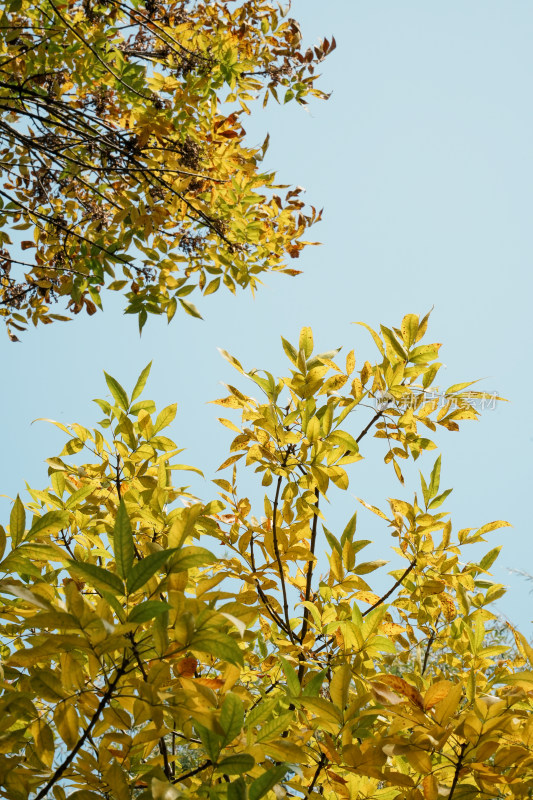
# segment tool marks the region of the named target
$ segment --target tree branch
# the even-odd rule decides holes
[[[117,670],[116,674],[112,682],[108,686],[87,726],[79,740],[64,760],[55,771],[50,779],[40,792],[36,795],[35,800],[43,800],[47,795],[50,790],[61,778],[64,773],[86,741],[104,709],[111,699],[113,693],[120,679],[126,671],[129,664],[128,659],[124,658],[122,664]]]
[[[322,769],[323,769],[327,762],[327,758],[324,752],[322,752],[321,757],[314,774],[311,782],[307,790],[306,795],[307,799],[311,794]]]
[[[460,751],[458,759],[456,764],[455,771],[451,788],[448,796],[448,800],[452,800],[454,792],[458,782],[459,776],[463,763],[464,756],[468,745],[465,741],[460,747]]]
[[[311,596],[313,571],[314,567],[313,560],[309,560],[306,578],[305,601],[309,601]],[[316,545],[318,521],[318,515],[316,512],[313,517],[310,545],[310,555],[314,556]],[[302,622],[302,628],[299,639],[302,644],[307,633],[309,621],[309,611],[307,607],[304,607],[304,612]],[[316,508],[318,512],[319,506],[319,489],[315,487]],[[303,664],[301,664],[299,669],[303,671]]]
[[[178,783],[196,775],[197,774],[212,765],[212,761],[209,759],[197,768],[186,773],[173,780],[172,783]]]
[[[383,596],[371,606],[363,612],[362,616],[364,617],[377,607],[387,600],[390,595],[401,585],[403,581],[408,575],[416,565],[418,559],[415,557],[408,567],[387,593]]]
[[[277,522],[276,520],[279,502],[279,497],[282,481],[281,474],[278,478],[273,506],[272,529],[274,550],[278,566],[283,599],[283,605],[286,628],[291,641],[294,643],[294,635],[291,628],[289,614],[288,603],[283,566],[279,549],[277,534]],[[289,453],[287,449],[282,466],[285,466]]]
[[[163,735],[158,741],[159,751],[163,758],[165,775],[168,781],[170,782],[172,778],[172,771],[169,763],[167,746]],[[133,633],[129,633],[127,636],[131,643],[134,656],[143,677],[144,682],[148,684],[148,676],[135,643]]]

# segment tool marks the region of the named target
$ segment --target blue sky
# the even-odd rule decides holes
[[[272,136],[267,165],[279,172],[280,182],[304,185],[308,201],[324,209],[324,220],[314,231],[323,246],[308,249],[294,265],[305,272],[298,278],[270,277],[257,297],[216,295],[197,301],[205,321],[177,315],[170,326],[154,317],[139,338],[135,320],[122,314],[118,298],[106,298],[106,313],[30,331],[19,346],[1,339],[4,379],[3,404],[2,493],[13,497],[28,482],[34,486],[46,486],[46,458],[60,452],[63,437],[57,429],[30,421],[41,416],[93,425],[99,417],[91,398],[106,396],[104,368],[130,389],[145,363],[154,361],[148,392],[160,407],[177,400],[179,413],[170,434],[187,451],[182,459],[203,468],[209,479],[224,458],[231,434],[217,423],[217,407],[206,402],[224,393],[219,383],[236,379],[216,348],[228,349],[246,365],[284,374],[285,364],[279,336],[295,340],[302,325],[312,325],[320,350],[355,347],[358,363],[376,356],[368,334],[350,323],[362,319],[374,327],[398,325],[404,313],[424,313],[435,305],[429,330],[432,341],[443,342],[443,385],[481,377],[486,391],[497,391],[510,400],[475,423],[463,423],[461,432],[438,437],[443,454],[442,488],[455,487],[447,505],[456,530],[503,518],[514,526],[492,534],[485,549],[504,544],[494,576],[511,587],[497,608],[530,633],[530,584],[506,570],[513,568],[533,572],[532,526],[529,505],[532,448],[531,287],[533,184],[531,80],[533,73],[533,6],[530,2],[481,0],[437,2],[384,0],[341,0],[327,4],[313,0],[293,0],[291,14],[300,21],[307,42],[335,34],[337,49],[323,64],[321,87],[333,93],[328,103],[313,102],[308,109],[270,107],[245,123],[251,142],[261,142],[268,130]],[[343,526],[356,504],[354,494],[383,507],[388,496],[410,498],[417,489],[417,467],[430,472],[433,454],[418,462],[404,491],[388,472],[376,447],[368,443],[365,460],[355,466],[348,496],[332,495],[330,529]],[[387,532],[366,512],[360,511],[360,536],[375,539],[374,554],[388,558]],[[215,488],[198,480],[193,487],[208,500]],[[5,499],[0,506],[4,522],[10,507]]]

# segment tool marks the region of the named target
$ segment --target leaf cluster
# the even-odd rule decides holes
[[[28,325],[67,318],[50,310],[54,303],[64,297],[71,312],[94,314],[102,305],[102,288],[123,292],[128,301],[126,312],[137,315],[141,329],[150,313],[165,314],[170,321],[179,307],[196,317],[200,315],[188,297],[197,288],[206,296],[219,289],[256,288],[264,271],[298,272],[286,267],[286,257],[296,258],[306,243],[302,234],[321,217],[315,208],[305,211],[298,187],[281,195],[273,174],[261,168],[269,138],[261,147],[247,145],[243,120],[257,100],[306,103],[309,96],[325,96],[315,86],[317,65],[335,46],[334,40],[303,51],[298,24],[266,0],[248,0],[232,9],[223,2],[88,0],[71,2],[7,0],[0,15],[0,167],[3,178],[0,197],[0,310],[12,339]]]
[[[215,479],[220,498],[204,503],[173,482],[173,473],[194,468],[174,462],[180,451],[165,432],[177,413],[175,404],[160,411],[143,394],[150,367],[143,371],[131,395],[113,377],[105,375],[112,400],[96,400],[104,415],[96,429],[56,423],[68,437],[60,455],[49,460],[50,487],[31,491],[31,502],[15,501],[7,531],[1,530],[0,630],[3,677],[0,686],[0,795],[11,800],[51,797],[168,799],[193,796],[225,800],[293,797],[412,799],[529,797],[533,788],[531,703],[533,651],[523,635],[509,627],[513,649],[501,634],[490,604],[505,592],[489,572],[500,548],[494,546],[477,562],[466,562],[461,548],[508,524],[500,520],[454,534],[440,486],[440,455],[421,482],[421,499],[389,498],[386,511],[362,502],[391,534],[393,564],[386,593],[375,591],[386,561],[363,560],[368,541],[358,536],[356,512],[340,532],[325,517],[332,492],[347,489],[350,473],[362,468],[364,436],[377,436],[400,481],[399,459],[416,459],[433,445],[419,430],[456,429],[460,421],[476,415],[466,383],[441,392],[441,408],[426,399],[437,373],[438,345],[422,343],[428,321],[409,314],[398,328],[371,331],[380,355],[357,370],[354,351],[341,360],[337,350],[314,355],[311,329],[304,328],[296,345],[283,341],[291,373],[280,378],[255,370],[246,372],[238,360],[225,354],[238,371],[265,394],[262,403],[233,386],[217,404],[240,412],[240,421],[221,420],[236,433],[223,468],[231,470],[229,479]],[[265,493],[260,516],[237,488],[242,464],[260,477]],[[318,575],[318,547],[326,550],[327,569]]]

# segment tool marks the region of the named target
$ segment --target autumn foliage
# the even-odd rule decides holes
[[[107,398],[96,400],[103,416],[96,428],[54,422],[66,439],[59,455],[48,460],[49,485],[13,502],[9,524],[0,528],[0,797],[10,800],[262,800],[362,800],[465,800],[533,797],[533,648],[519,631],[499,623],[491,604],[505,592],[489,573],[501,547],[490,544],[478,561],[467,560],[465,545],[485,543],[505,521],[454,531],[440,483],[441,463],[432,434],[459,431],[463,422],[475,420],[485,395],[468,382],[438,389],[440,344],[426,341],[429,318],[410,313],[395,327],[368,328],[373,353],[315,352],[311,327],[302,328],[297,342],[281,341],[288,363],[285,376],[247,369],[232,355],[222,352],[238,374],[224,397],[213,400],[231,437],[209,498],[196,498],[187,483],[198,467],[181,464],[181,451],[168,434],[178,406],[158,409],[144,393],[151,366],[144,368],[131,392],[106,373]],[[199,317],[189,294],[257,287],[265,271],[297,272],[288,265],[308,242],[303,237],[321,214],[302,205],[299,188],[286,191],[260,166],[267,147],[247,144],[243,122],[255,101],[303,102],[317,95],[315,66],[336,46],[333,38],[304,50],[298,23],[264,0],[195,2],[184,0],[8,0],[0,15],[0,221],[0,312],[14,341],[27,324],[62,320],[51,307],[62,299],[73,314],[100,308],[104,287],[123,293],[142,330],[150,312],[172,318],[178,308]],[[357,499],[341,525],[335,501],[381,447],[381,455],[398,480],[398,497],[384,499],[381,508]],[[376,515],[391,546],[389,561],[367,558],[357,514]],[[421,459],[420,485],[407,487],[405,464]]]
[[[383,509],[360,503],[383,520],[383,532],[391,536],[395,562],[385,594],[374,590],[373,577],[387,562],[366,560],[354,513],[342,530],[328,529],[328,505],[363,465],[364,444],[372,434],[382,442],[385,458],[402,481],[400,464],[435,448],[429,436],[438,427],[452,429],[477,416],[473,403],[483,394],[458,384],[427,400],[438,370],[438,345],[423,341],[428,320],[409,314],[398,328],[370,331],[379,349],[378,361],[361,360],[357,371],[355,352],[314,354],[311,329],[304,328],[297,343],[282,342],[290,367],[285,377],[245,370],[233,356],[224,355],[264,399],[254,400],[243,384],[215,402],[235,419],[220,419],[235,435],[222,468],[228,476],[214,480],[220,495],[205,504],[172,478],[194,468],[175,462],[179,451],[165,431],[177,412],[175,404],[158,412],[143,392],[150,367],[145,368],[130,396],[113,377],[105,376],[112,400],[96,400],[104,415],[97,429],[55,423],[68,438],[59,456],[48,460],[50,487],[13,506],[1,569],[3,675],[0,723],[2,796],[14,800],[25,798],[225,798],[298,797],[416,799],[531,796],[531,649],[526,639],[513,629],[514,648],[492,634],[495,618],[489,604],[505,590],[491,581],[489,570],[500,548],[492,548],[479,562],[464,562],[462,548],[508,523],[497,521],[454,533],[444,506],[449,490],[440,491],[440,455],[414,497],[389,499]],[[264,490],[260,507],[238,492],[241,469],[253,471]]]
[[[246,143],[245,119],[256,101],[305,102],[308,96],[325,96],[316,86],[315,65],[336,46],[331,40],[303,51],[298,23],[264,0],[239,3],[146,0],[135,2],[80,0],[7,0],[0,18],[0,161],[4,179],[0,189],[0,310],[13,337],[28,324],[64,319],[64,310],[52,306],[64,297],[71,313],[94,313],[102,304],[102,288],[123,292],[127,299],[126,313],[137,314],[141,328],[150,312],[172,318],[178,307],[198,317],[199,313],[189,296],[196,289],[208,296],[222,286],[232,291],[257,287],[262,273],[270,271],[298,272],[286,266],[286,257],[296,258],[306,243],[304,233],[321,215],[313,208],[305,210],[298,189],[276,186],[275,174],[260,168],[269,140],[259,147]]]

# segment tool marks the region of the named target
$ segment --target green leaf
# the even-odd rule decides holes
[[[234,781],[227,785],[227,796],[228,800],[247,800],[247,791],[246,784],[242,777]]]
[[[220,724],[224,731],[223,746],[229,745],[238,735],[241,731],[244,723],[244,706],[242,700],[234,693],[228,692],[222,705],[220,717]]]
[[[36,536],[51,533],[59,530],[67,526],[70,518],[68,511],[51,511],[36,519],[29,532],[27,538],[28,540]]]
[[[439,488],[440,481],[441,463],[441,456],[440,454],[436,460],[430,476],[429,491],[429,497],[432,498],[436,496],[438,492]]]
[[[420,476],[422,491],[424,499],[426,506],[428,505],[430,498],[430,493],[424,477],[422,473],[423,472],[420,472]]]
[[[427,510],[433,510],[439,507],[454,489],[448,489],[443,492],[435,497],[429,505]]]
[[[238,753],[226,757],[219,762],[216,767],[216,771],[230,775],[241,774],[248,772],[253,769],[256,760],[250,755],[246,753]]]
[[[147,600],[134,607],[128,616],[128,622],[137,623],[144,623],[158,616],[171,609],[171,607],[168,603],[163,601]]]
[[[282,763],[273,767],[254,780],[250,786],[248,794],[250,800],[259,800],[277,784],[281,782],[289,770],[289,765]]]
[[[154,552],[135,564],[127,576],[126,582],[128,593],[133,593],[142,587],[170,558],[173,554],[177,552],[178,548]]]
[[[131,400],[132,402],[140,396],[144,388],[152,366],[152,362],[151,361],[142,371],[137,381],[131,396]]]
[[[301,692],[301,686],[296,671],[288,661],[283,656],[278,656],[284,672],[290,694],[293,696],[299,696]]]
[[[222,739],[220,735],[204,726],[197,721],[194,722],[194,727],[201,741],[205,751],[209,758],[215,764],[222,747]]]
[[[357,518],[357,512],[355,512],[347,524],[341,536],[341,548],[343,547],[346,541],[352,542],[356,530]]]
[[[302,696],[309,696],[314,697],[318,696],[328,670],[322,670],[315,674],[305,685],[302,691]]]
[[[25,511],[24,506],[18,494],[17,496],[10,514],[10,533],[13,547],[16,547],[23,538],[25,530]]]
[[[104,372],[107,385],[113,397],[119,406],[126,412],[128,411],[129,405],[128,395],[122,386],[118,382],[116,379]]]
[[[125,580],[130,572],[133,564],[134,556],[134,543],[131,525],[124,502],[121,499],[117,512],[114,529],[113,546],[116,565],[118,574]]]
[[[65,508],[69,510],[74,508],[84,499],[93,492],[95,487],[89,483],[88,485],[80,487],[80,489],[76,490],[68,499],[65,504]]]
[[[480,561],[479,566],[484,570],[489,570],[490,568],[497,558],[502,548],[502,545],[494,548],[487,553]]]
[[[177,556],[172,561],[172,571],[175,572],[183,571],[187,569],[208,564],[213,563],[217,560],[213,554],[205,548],[190,546],[181,548]]]
[[[180,303],[187,313],[192,316],[196,318],[203,319],[201,315],[196,307],[192,302],[188,301],[178,298]]]
[[[96,565],[85,562],[73,562],[68,562],[69,572],[79,575],[91,585],[98,589],[108,590],[119,595],[124,595],[124,586],[119,576],[111,572]]]
[[[359,452],[359,446],[353,437],[347,432],[340,430],[336,430],[329,434],[326,441],[345,448],[347,451],[355,453]]]
[[[513,674],[504,676],[494,682],[497,684],[511,684],[523,683],[529,685],[533,685],[533,671],[523,671],[521,672],[517,672]]]
[[[177,404],[175,403],[163,409],[158,415],[154,425],[153,431],[153,435],[157,434],[161,430],[171,424],[174,419],[176,415],[177,408]]]
[[[340,554],[342,554],[342,546],[333,534],[323,525],[323,530],[327,541],[332,551],[335,550]]]
[[[294,366],[297,366],[298,354],[296,350],[291,343],[282,337],[281,337],[283,349],[285,353]]]
[[[189,645],[189,649],[207,653],[215,657],[233,664],[243,666],[243,654],[235,641],[225,634],[213,631],[197,631]]]
[[[156,411],[156,406],[153,400],[141,400],[136,403],[131,407],[130,411],[130,415],[137,416],[141,410],[145,410],[147,413],[152,414]]]

